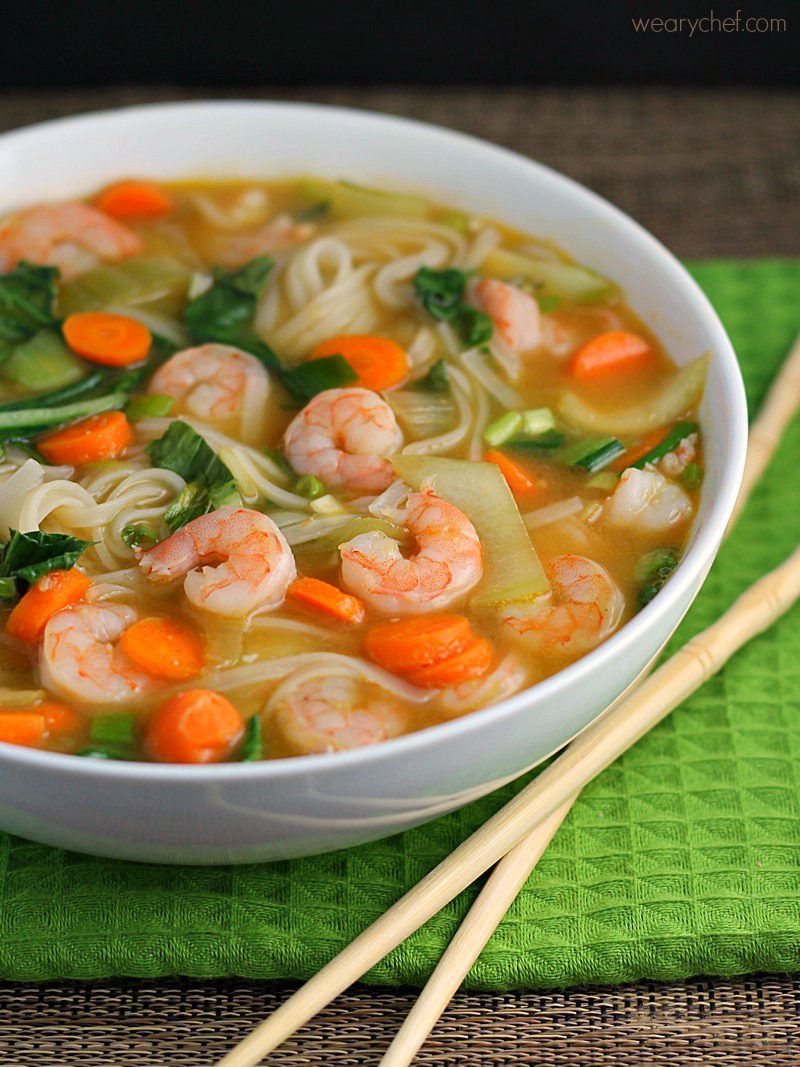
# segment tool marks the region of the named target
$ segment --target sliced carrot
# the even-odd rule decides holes
[[[632,332],[620,330],[614,330],[598,334],[585,343],[573,356],[569,365],[569,373],[577,380],[591,380],[613,375],[621,375],[629,371],[641,369],[649,364],[653,357],[651,346],[645,338]]]
[[[378,624],[369,631],[365,638],[365,648],[369,656],[383,668],[394,673],[402,673],[423,668],[463,651],[473,637],[469,620],[462,615],[447,613],[433,615],[410,618]]]
[[[80,728],[83,723],[83,719],[75,710],[64,704],[54,701],[44,701],[35,707],[33,711],[44,716],[46,727],[49,733],[71,733]]]
[[[309,577],[301,577],[288,588],[287,596],[324,614],[350,624],[358,624],[363,621],[365,610],[364,603],[357,597],[345,593],[330,583]]]
[[[0,711],[0,741],[11,744],[26,746],[35,746],[44,740],[46,732],[46,724],[44,715],[31,711],[20,711]]]
[[[140,321],[130,316],[102,311],[89,311],[75,313],[67,317],[62,326],[62,333],[69,347],[77,354],[90,361],[108,366],[126,366],[144,359],[148,353],[153,340],[150,330]]]
[[[6,623],[6,634],[31,645],[39,641],[50,618],[63,608],[82,599],[92,583],[84,574],[74,568],[69,570],[54,570],[40,578],[22,597],[12,611]]]
[[[243,734],[244,721],[238,710],[221,694],[207,689],[190,689],[171,698],[154,713],[147,723],[145,745],[151,756],[160,762],[205,764],[222,760],[231,754]]]
[[[535,481],[522,466],[503,453],[493,448],[484,453],[484,459],[488,462],[494,463],[501,471],[512,492],[516,496],[528,496],[543,487],[543,483]]]
[[[117,183],[107,188],[97,197],[96,206],[105,213],[117,219],[146,218],[160,217],[171,213],[174,207],[173,199],[163,188],[149,181],[137,180],[125,180]]]
[[[122,651],[135,663],[149,674],[157,678],[168,681],[184,681],[199,674],[204,664],[204,647],[199,635],[186,624],[165,618],[144,618],[134,623],[124,631],[119,642]]]
[[[117,458],[133,440],[132,430],[124,413],[117,411],[98,414],[53,432],[37,440],[37,448],[51,463],[74,466],[102,459]]]
[[[670,428],[662,427],[651,432],[638,444],[633,446],[620,456],[611,466],[611,470],[615,472],[623,471],[645,456],[663,440]]]
[[[488,671],[493,659],[493,649],[489,641],[481,637],[474,637],[461,652],[406,675],[412,684],[425,688],[440,688],[458,685],[466,681],[482,677]]]
[[[369,335],[344,335],[331,338],[319,344],[312,353],[312,359],[337,355],[341,355],[359,376],[360,384],[367,389],[379,392],[397,384],[407,376],[409,368],[406,353],[400,345],[387,338]]]

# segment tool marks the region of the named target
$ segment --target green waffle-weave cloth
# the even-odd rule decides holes
[[[586,789],[467,979],[472,988],[534,987],[800,969],[800,609],[796,609],[739,653],[721,672]],[[520,782],[425,826],[361,848],[290,862],[222,868],[148,866],[81,856],[0,834],[0,978],[29,981],[134,976],[306,978],[311,975],[511,797]],[[692,262],[690,268],[720,313],[741,360],[751,411],[755,411],[800,326],[800,260],[718,261]],[[784,558],[800,539],[800,420],[795,420],[732,536],[727,540],[698,599],[672,641],[668,652],[717,618],[743,589]],[[420,984],[426,979],[474,898],[475,888],[451,904],[365,976],[373,983]]]

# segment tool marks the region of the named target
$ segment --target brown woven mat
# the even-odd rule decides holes
[[[539,1067],[712,1067],[796,1067],[800,1012],[800,982],[770,977],[736,982],[695,980],[672,986],[642,984],[613,990],[589,989],[564,993],[458,994],[416,1060],[420,1065],[518,1067],[535,1064]],[[111,985],[54,988],[0,987],[0,1063],[31,1067],[197,1067],[212,1064],[260,1019],[280,1003],[287,990],[267,985],[220,983],[214,988],[182,982],[128,982]],[[413,1003],[414,993],[355,987],[268,1058],[273,1067],[308,1065],[331,1067],[374,1066]]]
[[[800,96],[786,92],[633,90],[424,89],[382,88],[240,92],[123,89],[0,96],[0,130],[82,111],[150,101],[224,95],[321,101],[409,115],[476,134],[523,152],[579,179],[629,212],[682,256],[797,255],[800,251]],[[547,1067],[655,1067],[666,1064],[783,1067],[800,1064],[800,982],[772,976],[734,982],[698,980],[667,985],[645,984],[613,990],[458,995],[418,1059],[421,1065],[505,1067],[535,1064]],[[212,1062],[287,995],[291,987],[240,983],[122,982],[98,985],[0,986],[0,1067],[201,1067]],[[375,1063],[413,1001],[413,992],[355,988],[269,1059],[275,1065],[346,1067]]]

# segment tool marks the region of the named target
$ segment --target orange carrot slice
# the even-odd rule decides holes
[[[444,688],[458,685],[464,682],[482,677],[488,671],[493,659],[493,649],[489,641],[481,637],[475,637],[462,651],[439,662],[407,674],[407,678],[412,684],[426,688]]]
[[[390,339],[369,335],[344,335],[331,338],[319,344],[312,353],[312,359],[340,354],[357,374],[363,387],[378,392],[396,385],[408,375],[408,360],[404,349],[398,344]]]
[[[33,644],[39,641],[50,618],[63,608],[83,599],[92,582],[84,574],[74,568],[67,570],[54,570],[40,578],[22,597],[13,609],[6,623],[6,634],[28,644]]]
[[[144,359],[148,354],[152,341],[152,335],[145,325],[133,317],[109,312],[89,311],[71,314],[64,322],[62,328],[63,335],[69,347],[76,353],[89,361],[108,366],[126,366]]]
[[[383,668],[394,673],[403,673],[423,668],[463,651],[472,638],[472,630],[468,619],[462,615],[447,613],[411,618],[377,624],[365,636],[365,648],[369,656]]]
[[[364,603],[359,598],[345,593],[330,583],[309,577],[302,577],[295,581],[287,590],[287,597],[312,608],[321,613],[352,625],[357,625],[363,621],[365,612]]]
[[[629,331],[615,330],[599,334],[587,341],[573,356],[569,365],[569,374],[578,381],[588,381],[614,375],[622,375],[628,372],[642,369],[652,362],[653,356],[650,344],[644,337]]]
[[[170,699],[153,714],[147,723],[145,745],[151,756],[160,762],[204,764],[221,761],[231,754],[243,733],[244,721],[238,710],[221,694],[207,689],[191,689]]]
[[[96,199],[96,206],[105,213],[117,219],[151,218],[160,217],[170,214],[174,207],[173,199],[163,188],[149,181],[137,180],[126,180],[114,184],[105,189]]]
[[[199,674],[204,664],[204,652],[203,643],[195,631],[183,623],[165,618],[144,618],[132,624],[122,635],[119,642],[122,651],[135,663],[153,677],[169,681],[184,681]]]
[[[55,431],[37,440],[37,448],[51,463],[74,466],[102,459],[117,458],[133,440],[132,430],[125,415],[117,410],[92,416],[86,419]]]

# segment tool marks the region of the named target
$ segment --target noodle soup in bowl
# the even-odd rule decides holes
[[[167,862],[244,862],[311,854],[383,837],[461,806],[534,766],[585,727],[644,671],[686,612],[711,564],[735,501],[746,447],[746,409],[735,354],[711,307],[681,266],[636,224],[579,185],[511,153],[435,127],[358,112],[301,105],[212,103],[146,107],[65,120],[6,135],[0,141],[0,283],[36,302],[36,321],[18,320],[19,338],[3,366],[0,429],[7,444],[0,475],[5,603],[0,720],[0,826],[21,836],[100,855]]]

